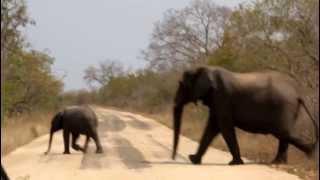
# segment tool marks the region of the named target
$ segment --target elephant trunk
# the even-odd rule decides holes
[[[47,151],[44,153],[47,154],[50,152],[52,141],[53,135],[56,130],[55,131],[54,127],[51,127],[50,134],[49,142]]]
[[[174,118],[174,132],[173,147],[172,158],[174,161],[176,154],[179,141],[179,138],[181,126],[181,120],[183,108],[183,105],[175,105],[173,114]]]

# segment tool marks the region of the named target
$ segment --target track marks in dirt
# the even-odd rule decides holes
[[[98,129],[99,132],[104,134],[106,132],[118,132],[122,131],[127,127],[126,122],[117,116],[111,115],[102,115],[103,121],[99,122]]]
[[[149,124],[142,121],[133,116],[129,115],[125,115],[125,117],[132,119],[129,121],[128,122],[129,125],[134,128],[144,130],[151,130],[152,128]]]
[[[130,143],[130,141],[124,138],[120,137],[116,137],[114,140],[116,143],[116,149],[124,165],[129,169],[137,169],[148,168],[152,166],[149,164],[143,163],[146,161],[144,155],[136,148]]]
[[[83,155],[81,162],[80,168],[83,169],[89,169],[87,168],[96,169],[112,167],[112,163],[110,163],[108,157],[110,152],[117,153],[123,165],[129,169],[134,169],[136,170],[151,167],[151,165],[144,163],[146,161],[144,156],[142,152],[135,148],[129,140],[125,138],[120,136],[122,131],[126,129],[128,125],[133,128],[137,129],[146,130],[150,130],[152,126],[132,116],[125,116],[125,118],[129,118],[131,120],[125,120],[119,117],[114,115],[110,115],[103,114],[99,116],[104,120],[99,122],[98,130],[101,137],[103,141],[107,141],[113,145],[110,147],[104,147],[105,154],[100,155],[93,152],[89,152]]]

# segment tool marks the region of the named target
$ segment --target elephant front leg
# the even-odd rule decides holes
[[[70,154],[69,145],[69,140],[70,132],[69,131],[64,129],[63,132],[64,147],[64,154]]]
[[[209,119],[208,123],[204,132],[201,139],[198,149],[196,154],[190,155],[189,156],[190,161],[194,164],[201,164],[202,157],[205,153],[208,147],[212,141],[215,136],[219,133],[219,130],[215,123],[213,123],[213,121]]]
[[[223,126],[221,129],[222,135],[227,144],[228,148],[231,153],[233,158],[231,162],[229,162],[229,165],[233,165],[244,164],[241,158],[240,153],[239,147],[236,136],[234,127],[228,126],[230,127]]]

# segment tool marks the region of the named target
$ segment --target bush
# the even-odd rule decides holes
[[[61,93],[63,85],[61,81],[54,76],[51,71],[51,66],[53,62],[53,58],[44,53],[35,51],[28,52],[22,51],[18,54],[10,54],[4,64],[4,85],[2,90],[4,93],[4,111],[6,115],[11,116],[18,113],[29,112],[35,109],[51,109],[57,107],[59,102],[59,94]]]

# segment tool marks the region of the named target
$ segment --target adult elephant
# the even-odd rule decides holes
[[[317,127],[315,122],[305,104],[295,85],[295,81],[284,75],[276,72],[246,73],[235,73],[219,67],[200,67],[193,70],[185,71],[175,96],[174,115],[174,138],[172,159],[176,155],[179,138],[183,108],[187,103],[200,101],[205,105],[209,107],[209,116],[206,128],[202,136],[197,152],[193,155],[189,155],[189,158],[193,164],[201,164],[201,160],[209,145],[213,139],[217,134],[221,133],[233,158],[229,165],[243,164],[240,154],[239,147],[235,132],[235,127],[254,133],[271,134],[279,140],[279,145],[277,154],[273,162],[276,163],[286,163],[288,145],[292,144],[307,154],[311,155],[318,139]],[[315,143],[309,144],[305,142],[292,132],[301,106],[303,107],[313,122],[315,127],[317,139]]]
[[[49,154],[51,147],[53,134],[57,131],[63,129],[64,150],[64,154],[70,154],[69,147],[69,141],[70,133],[72,136],[72,148],[78,151],[86,152],[88,145],[90,137],[95,141],[96,147],[96,153],[102,153],[103,151],[98,135],[97,130],[98,123],[96,115],[93,110],[89,107],[85,106],[70,106],[57,113],[54,117],[51,123],[50,137],[49,142],[48,149],[45,154]],[[83,148],[76,144],[77,139],[78,139],[80,134],[86,135],[86,139],[85,144]]]
[[[1,163],[1,180],[9,180],[9,178],[2,165]]]

